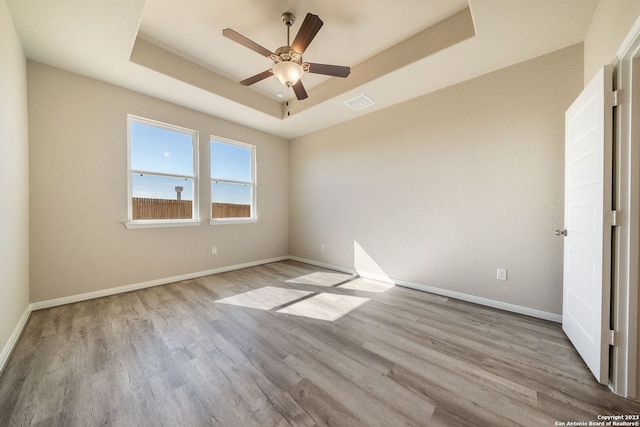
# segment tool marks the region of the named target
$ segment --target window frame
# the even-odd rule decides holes
[[[197,226],[201,224],[199,217],[199,132],[195,130],[151,119],[130,114],[127,114],[127,216],[128,220],[124,223],[125,227],[130,229],[139,228],[177,227],[186,226]],[[131,151],[132,147],[131,134],[131,129],[132,123],[136,123],[166,130],[190,135],[192,140],[193,175],[186,175],[137,170],[132,168],[131,161]],[[147,175],[174,178],[184,178],[193,180],[192,219],[133,219],[133,208],[132,197],[133,199],[132,176],[133,173],[141,173]]]
[[[251,175],[251,182],[214,178],[212,172],[212,164],[209,165],[210,185],[209,195],[211,200],[209,208],[209,225],[244,224],[255,223],[258,221],[257,200],[257,148],[255,145],[231,139],[218,136],[211,134],[209,140],[209,147],[210,153],[209,160],[211,160],[212,144],[214,142],[222,143],[250,149],[250,157],[251,163],[250,167]],[[213,186],[214,182],[221,182],[225,183],[251,185],[251,205],[250,209],[251,217],[213,218]]]

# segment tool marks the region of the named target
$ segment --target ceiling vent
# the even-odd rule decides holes
[[[365,95],[360,95],[356,97],[343,102],[353,110],[358,111],[371,106],[375,104],[375,102]]]

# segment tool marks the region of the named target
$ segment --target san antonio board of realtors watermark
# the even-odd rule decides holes
[[[584,426],[589,427],[593,426],[614,427],[620,426],[621,427],[640,427],[640,414],[626,414],[624,415],[598,415],[596,421],[556,421],[554,425],[558,427],[565,427]]]

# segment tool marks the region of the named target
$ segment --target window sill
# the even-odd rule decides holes
[[[217,218],[215,219],[211,218],[213,219],[209,219],[209,225],[221,225],[244,224],[249,224],[258,222],[257,218],[235,218],[221,219]]]
[[[163,221],[149,220],[147,221],[129,221],[122,224],[128,229],[155,228],[180,227],[199,226],[203,222],[192,220],[187,221],[179,220],[169,220]]]

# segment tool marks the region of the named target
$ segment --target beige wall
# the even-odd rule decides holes
[[[552,233],[563,224],[564,140],[564,112],[582,88],[582,45],[577,45],[291,141],[290,154],[290,251],[291,255],[349,268],[361,268],[399,280],[431,286],[556,314],[561,314],[562,288],[562,241]],[[496,281],[496,267],[508,268],[508,282]]]
[[[588,83],[603,65],[613,63],[614,57],[632,26],[640,16],[640,0],[600,0],[586,35],[584,43],[584,84]]]
[[[8,355],[10,339],[28,305],[29,279],[29,224],[28,220],[29,210],[27,98],[26,60],[9,14],[4,1],[0,1],[0,368],[2,367],[3,357]]]
[[[276,137],[117,87],[30,61],[28,66],[31,199],[31,302],[38,302],[126,285],[135,284],[286,255],[288,251],[288,141]],[[213,134],[257,145],[258,224],[212,226],[207,223],[193,227],[143,229],[127,229],[122,225],[127,219],[127,136],[126,117],[128,113],[197,130],[200,134],[200,167],[206,178],[209,167],[209,135]],[[201,183],[201,218],[208,219],[209,180]],[[218,255],[211,255],[211,246],[218,246]]]

